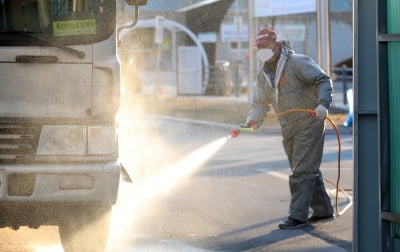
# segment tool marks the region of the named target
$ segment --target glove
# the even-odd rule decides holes
[[[244,123],[243,123],[239,126],[242,128],[251,128],[256,129],[260,126],[258,122],[257,124],[257,122],[253,120],[249,120],[248,122]]]
[[[315,117],[323,120],[328,116],[328,109],[324,106],[320,104],[315,108],[314,113],[315,111]]]

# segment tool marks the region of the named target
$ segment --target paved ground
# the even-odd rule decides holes
[[[163,196],[150,204],[142,204],[146,210],[136,227],[124,235],[131,234],[130,245],[123,250],[111,250],[112,252],[129,251],[132,247],[137,251],[194,251],[198,252],[211,251],[272,251],[305,251],[331,252],[352,251],[352,207],[351,202],[353,178],[352,161],[352,135],[347,133],[342,136],[342,176],[340,184],[347,191],[339,194],[339,211],[348,210],[331,222],[309,226],[296,230],[281,230],[277,228],[278,223],[286,217],[288,200],[287,178],[290,173],[281,144],[281,138],[277,130],[276,134],[264,133],[250,134],[231,140],[192,176],[186,180],[185,185]],[[162,144],[170,144],[175,148],[163,148],[150,139],[146,143],[152,143],[152,155],[148,157],[151,164],[166,164],[165,158],[156,159],[158,150],[168,156],[166,151],[171,149],[175,152],[183,146],[182,152],[193,150],[193,144],[200,146],[216,137],[227,135],[233,125],[216,124],[208,122],[153,116],[146,116],[138,121],[144,124],[143,129],[149,129],[159,124],[162,130]],[[336,184],[337,165],[337,147],[336,136],[331,134],[326,137],[325,153],[322,168],[325,178],[330,178]],[[328,185],[333,204],[335,204],[335,185]],[[149,165],[134,165],[142,168],[149,173]],[[144,137],[140,129],[137,133],[140,138]],[[134,199],[136,194],[129,194],[129,199]],[[135,150],[131,147],[126,150],[130,153]],[[137,146],[138,150],[144,151],[141,146]],[[128,139],[123,140],[129,142],[136,142]],[[133,127],[127,127],[129,133]],[[142,181],[136,177],[134,181]],[[144,190],[136,190],[142,194]],[[143,152],[143,157],[148,152]]]

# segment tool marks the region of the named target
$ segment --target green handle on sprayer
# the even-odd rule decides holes
[[[238,129],[241,131],[239,132],[253,132],[254,130],[254,128],[248,127],[249,128],[245,127],[247,128],[242,127]]]
[[[238,135],[242,132],[253,132],[254,130],[254,128],[248,127],[241,127],[238,129],[231,130],[230,135],[231,133],[231,136],[235,138],[235,137],[240,136]]]

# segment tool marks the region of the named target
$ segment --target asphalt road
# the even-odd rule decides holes
[[[219,127],[208,127],[173,121],[131,115],[120,120],[120,151],[121,161],[128,170],[134,180],[132,184],[122,182],[118,203],[113,207],[112,228],[107,252],[150,251],[184,251],[192,252],[217,251],[351,251],[352,233],[352,208],[332,222],[290,231],[277,229],[279,222],[286,218],[289,200],[287,177],[290,173],[279,134],[246,134],[234,139],[227,137],[229,133],[228,129]],[[37,230],[24,229],[17,231],[6,229],[0,229],[0,251],[19,251],[34,252],[61,251],[56,227],[42,227]],[[342,135],[341,187],[348,189],[352,189],[352,135]],[[336,182],[337,170],[337,141],[335,135],[328,135],[326,139],[325,153],[322,168],[325,178]],[[347,205],[347,199],[343,194],[339,196],[341,210]],[[326,185],[332,192],[332,203],[335,203],[334,185]]]
[[[234,139],[228,137],[229,129],[217,127],[207,127],[168,120],[154,120],[154,118],[131,118],[125,122],[131,122],[132,126],[120,128],[122,137],[121,146],[121,160],[128,168],[134,179],[134,185],[123,184],[120,199],[114,210],[114,216],[119,216],[114,222],[118,235],[110,238],[109,251],[281,251],[351,251],[352,233],[352,209],[347,210],[343,215],[332,222],[290,231],[277,229],[279,222],[286,218],[289,200],[288,177],[290,173],[279,134],[246,134]],[[327,135],[322,168],[325,178],[335,183],[337,178],[337,140],[335,135]],[[341,139],[342,149],[341,186],[349,191],[352,187],[352,135],[342,135]],[[339,194],[339,209],[342,210],[348,202],[344,194]],[[332,203],[335,204],[334,185],[327,184],[332,196]]]

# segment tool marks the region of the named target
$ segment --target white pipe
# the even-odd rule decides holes
[[[209,63],[207,55],[205,50],[203,46],[194,33],[189,29],[183,25],[177,22],[171,20],[165,19],[164,22],[164,27],[167,29],[172,30],[177,29],[182,31],[186,33],[193,41],[199,49],[204,67],[204,77],[202,91],[205,92],[205,89],[208,83],[209,77]],[[123,37],[134,29],[136,28],[143,27],[155,27],[156,20],[154,19],[147,19],[145,20],[139,20],[135,27],[127,29],[121,31],[120,36],[121,41]]]

